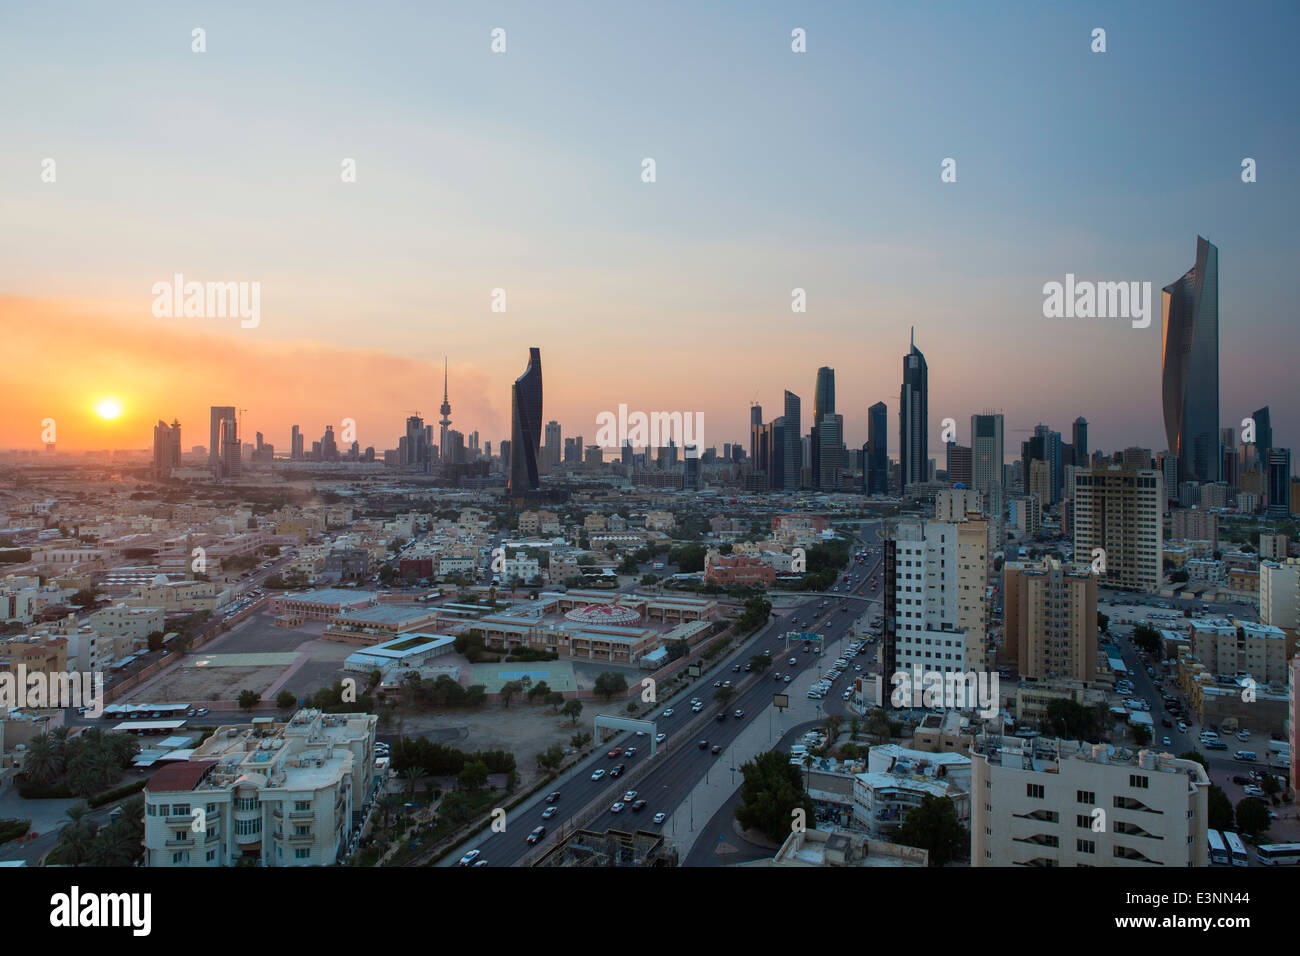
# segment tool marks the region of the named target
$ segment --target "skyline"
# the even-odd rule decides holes
[[[10,12],[0,46],[0,72],[13,92],[10,140],[20,147],[0,157],[0,201],[13,228],[0,238],[0,309],[10,360],[0,377],[10,415],[0,425],[0,448],[39,448],[42,420],[55,417],[64,449],[144,447],[157,419],[201,422],[212,403],[236,402],[277,447],[287,447],[290,423],[313,435],[351,416],[364,443],[383,447],[413,408],[434,419],[439,361],[448,354],[458,422],[497,442],[508,435],[517,338],[548,350],[547,417],[584,436],[600,411],[628,407],[702,411],[710,440],[747,442],[749,400],[777,409],[787,388],[812,406],[817,367],[835,366],[848,446],[866,441],[867,407],[882,399],[897,416],[897,363],[913,323],[930,366],[934,420],[1000,408],[1010,429],[1086,417],[1106,445],[1163,447],[1159,330],[1105,320],[1044,320],[1041,285],[1067,275],[1168,284],[1186,271],[1189,238],[1201,234],[1225,251],[1220,285],[1223,426],[1271,405],[1281,447],[1300,445],[1300,390],[1289,387],[1290,267],[1300,249],[1293,227],[1300,137],[1287,42],[1300,13],[1281,3],[1249,21],[1209,4],[1024,11],[1014,24],[963,8],[806,11],[759,7],[741,24],[724,12],[667,3],[658,22],[570,5],[441,11],[439,18],[387,7],[362,23],[336,24],[289,3],[273,10],[84,11],[84,29],[69,36],[53,11],[32,7]],[[153,317],[151,285],[179,272],[200,280],[261,282],[261,323]],[[123,401],[123,414],[111,428],[89,411],[106,395]],[[1086,36],[1096,22],[1109,29],[1109,51],[1090,54]],[[492,56],[487,32],[499,23],[509,29],[509,52]],[[157,116],[184,116],[190,136],[161,135]],[[191,54],[188,30],[199,21],[209,30],[208,52]],[[1213,149],[1169,151],[1190,127]],[[789,52],[791,26],[808,30],[808,53]],[[1240,182],[1241,156],[1259,161],[1258,182]],[[957,158],[957,182],[940,183],[940,161]],[[357,182],[339,182],[340,161],[356,158]],[[58,160],[57,182],[40,182],[43,158]],[[657,159],[657,182],[640,181],[644,156]],[[806,290],[808,312],[791,313],[792,289]],[[496,288],[509,294],[506,313],[489,311]],[[143,69],[168,75],[168,84],[139,84]],[[357,76],[337,76],[339,59],[355,63]],[[65,66],[55,77],[39,67],[53,58]],[[666,49],[684,69],[662,70]],[[424,54],[436,32],[440,57]]]

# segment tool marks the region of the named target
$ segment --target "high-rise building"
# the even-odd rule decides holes
[[[339,457],[338,447],[336,442],[332,424],[327,425],[323,436],[320,443],[321,449],[321,460],[329,462],[337,461]]]
[[[890,588],[886,588],[885,617],[894,619],[894,668],[908,672],[916,665],[926,672],[966,672],[968,660],[967,632],[959,622],[959,601],[963,561],[959,557],[958,524],[902,518],[888,536],[894,560],[886,563],[884,572],[894,575],[893,603],[890,607]],[[887,682],[892,678],[893,669],[881,672]]]
[[[1163,357],[1163,404],[1168,446],[1178,457],[1178,481],[1210,482],[1220,480],[1219,433],[1219,336],[1217,247],[1198,235],[1196,261],[1191,270],[1162,290]]]
[[[782,418],[782,482],[779,487],[790,491],[798,490],[804,461],[802,453],[801,430],[801,399],[787,389],[784,393],[784,414]]]
[[[959,484],[966,488],[972,488],[972,449],[968,446],[963,446],[953,442],[948,442],[946,446],[946,468],[949,484]]]
[[[1099,679],[1098,651],[1097,576],[1088,568],[1067,568],[1050,558],[1037,562],[1009,562],[1004,565],[1004,653],[1016,663],[1021,679],[1092,682]]]
[[[181,428],[178,420],[174,420],[170,426],[160,419],[154,429],[153,454],[153,464],[152,471],[155,478],[164,480],[171,477],[172,469],[179,467],[181,462]]]
[[[816,485],[819,489],[831,491],[838,489],[839,476],[844,467],[843,440],[843,416],[835,413],[826,413],[821,419],[816,430],[816,445],[813,450],[813,455],[818,464]],[[833,398],[833,380],[831,386]]]
[[[870,495],[886,495],[889,491],[889,463],[887,445],[888,421],[886,404],[878,401],[868,409],[868,427],[867,460],[864,471],[865,487],[866,493]]]
[[[1158,471],[1111,466],[1105,469],[1088,469],[1075,474],[1074,555],[1079,562],[1093,562],[1099,548],[1105,565],[1099,583],[1105,587],[1156,592],[1161,585],[1163,523],[1162,519],[1163,481]]]
[[[510,464],[508,494],[521,498],[527,491],[539,488],[538,455],[541,438],[543,393],[540,349],[532,346],[526,371],[515,381],[512,390],[512,435],[510,443]]]
[[[291,429],[291,440],[290,457],[295,462],[303,459],[304,438],[298,425],[293,425]]]
[[[545,441],[543,447],[542,457],[546,464],[552,466],[560,463],[562,459],[562,430],[560,424],[553,420],[545,424]]]
[[[826,414],[835,414],[835,382],[834,369],[827,367],[820,367],[817,373],[814,401],[814,412],[813,419],[814,423],[819,423]]]
[[[1291,454],[1289,449],[1273,448],[1268,452],[1265,476],[1266,511],[1271,516],[1285,518],[1290,512],[1290,496]]]
[[[1088,421],[1080,415],[1074,422],[1072,426],[1072,443],[1074,450],[1075,464],[1080,467],[1089,467]]]
[[[1266,405],[1253,413],[1252,418],[1255,424],[1255,440],[1253,444],[1254,456],[1254,466],[1263,473],[1266,464],[1268,451],[1272,448],[1272,437],[1270,407]]]
[[[910,352],[903,358],[903,378],[900,393],[899,422],[899,449],[902,486],[928,481],[928,371],[925,357],[915,346],[913,329]]]
[[[209,464],[213,471],[215,477],[221,477],[220,463],[223,449],[223,423],[227,420],[234,421],[236,417],[236,408],[231,406],[211,406],[210,411],[210,417]]]
[[[971,487],[987,496],[991,482],[1001,481],[1004,462],[1004,416],[1000,413],[972,415],[971,420]]]
[[[756,460],[757,456],[757,433],[755,429],[761,429],[762,425],[762,409],[761,405],[755,404],[751,404],[750,409],[750,444],[749,453],[751,461]]]

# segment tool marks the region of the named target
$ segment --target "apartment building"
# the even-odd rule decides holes
[[[1238,620],[1218,619],[1204,619],[1191,621],[1189,641],[1192,656],[1212,674],[1230,676],[1249,675],[1259,684],[1285,684],[1288,678],[1288,639],[1286,633],[1276,626]]]
[[[980,492],[970,489],[953,488],[936,491],[934,498],[935,520],[942,522],[960,522],[970,514],[979,515],[983,513],[984,505],[983,496]]]
[[[1104,469],[1085,469],[1075,476],[1074,552],[1078,560],[1090,562],[1099,549],[1104,556],[1105,568],[1099,583],[1105,587],[1153,592],[1161,586],[1162,521],[1163,481],[1160,473],[1154,470],[1112,466]]]
[[[145,866],[158,867],[228,866],[247,859],[265,867],[334,865],[342,860],[374,787],[374,742],[378,717],[365,714],[328,715],[312,708],[298,711],[288,722],[221,727],[195,750],[190,759],[167,764],[151,778],[145,790]]]
[[[1218,515],[1207,510],[1179,508],[1171,511],[1171,538],[1177,540],[1199,540],[1210,541],[1210,551],[1218,550],[1219,540]]]
[[[1049,559],[1037,562],[1009,562],[1004,565],[1004,653],[1015,662],[1021,678],[1044,681],[1071,681],[1092,682],[1099,679],[1097,609],[1097,576],[1089,569],[1064,567],[1060,562]]]
[[[87,617],[86,623],[103,635],[112,636],[123,636],[142,642],[152,633],[164,631],[165,614],[162,607],[132,606],[123,603],[94,612]]]
[[[961,561],[958,552],[958,525],[905,518],[898,523],[886,543],[893,556],[886,564],[885,573],[893,566],[893,588],[887,588],[885,616],[894,621],[893,661],[898,670],[910,670],[914,667],[942,673],[967,670],[967,633],[958,623]]]
[[[1190,867],[1207,865],[1207,803],[1210,781],[1200,763],[1146,750],[1135,753],[1106,745],[1045,738],[1027,739],[980,735],[972,751],[971,860],[975,867],[1024,866]]]
[[[920,805],[927,796],[952,800],[960,823],[967,826],[970,815],[971,793],[971,758],[965,754],[921,752],[890,744],[872,747],[866,772],[854,775],[853,792],[853,819],[855,828],[864,831],[875,839],[886,839],[897,831],[910,811]]]
[[[1289,630],[1300,630],[1300,559],[1289,559],[1284,562],[1278,561],[1266,561],[1261,564],[1259,574],[1259,604],[1260,622]]]
[[[1287,560],[1289,545],[1289,539],[1287,535],[1277,534],[1261,533],[1259,540],[1259,555],[1262,560],[1268,560],[1282,562]]]

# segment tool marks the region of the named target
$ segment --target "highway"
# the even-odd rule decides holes
[[[710,773],[729,773],[734,764],[727,750],[746,725],[767,710],[776,691],[792,686],[772,675],[796,674],[828,663],[826,656],[802,652],[798,644],[786,649],[784,636],[787,631],[821,632],[827,652],[832,650],[866,608],[851,600],[848,612],[840,612],[840,598],[847,594],[874,599],[879,589],[868,589],[869,582],[879,571],[879,553],[875,553],[862,566],[851,561],[845,590],[814,594],[793,608],[774,613],[772,621],[663,706],[675,712],[666,719],[658,708],[651,717],[668,739],[686,735],[690,741],[670,757],[655,756],[661,764],[634,785],[639,798],[648,801],[644,810],[634,813],[629,805],[618,814],[608,808],[625,793],[624,777],[610,779],[609,770],[624,762],[630,772],[635,764],[649,759],[649,738],[627,733],[610,738],[553,786],[561,793],[555,816],[543,821],[546,791],[539,793],[508,814],[504,833],[485,832],[455,848],[439,865],[455,865],[468,849],[478,849],[488,866],[518,865],[562,837],[574,814],[598,798],[606,807],[584,825],[589,829],[659,829],[651,820],[658,811],[670,814],[688,800],[697,783]],[[843,712],[842,692],[854,673],[851,665],[823,704]],[[766,672],[744,673],[743,666],[751,657],[770,649],[773,663]],[[717,682],[732,680],[737,691],[724,706],[712,701]],[[531,830],[542,824],[548,831],[537,848],[525,842]],[[609,749],[636,747],[635,757],[607,758]],[[691,712],[690,698],[699,697],[706,705],[698,715]],[[597,768],[608,771],[599,781],[589,779]],[[873,533],[865,546],[880,545]],[[827,608],[815,610],[823,597]],[[740,719],[732,715],[737,708],[744,713]],[[711,752],[715,745],[722,749],[718,755]],[[736,786],[741,779],[736,766]]]

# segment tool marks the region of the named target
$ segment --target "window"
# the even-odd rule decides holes
[[[1081,839],[1076,840],[1076,848],[1078,852],[1091,854],[1095,854],[1095,845],[1094,841]]]
[[[1080,814],[1076,816],[1076,824],[1078,828],[1086,829],[1090,830],[1092,823],[1091,816]]]
[[[1033,784],[1026,784],[1027,796],[1032,799],[1043,799],[1045,793],[1043,785]]]
[[[308,859],[310,856],[310,850],[306,848],[298,848],[294,850],[294,855],[295,859]]]
[[[1149,787],[1149,778],[1145,775],[1132,774],[1129,779],[1129,784],[1131,788],[1146,789]]]

